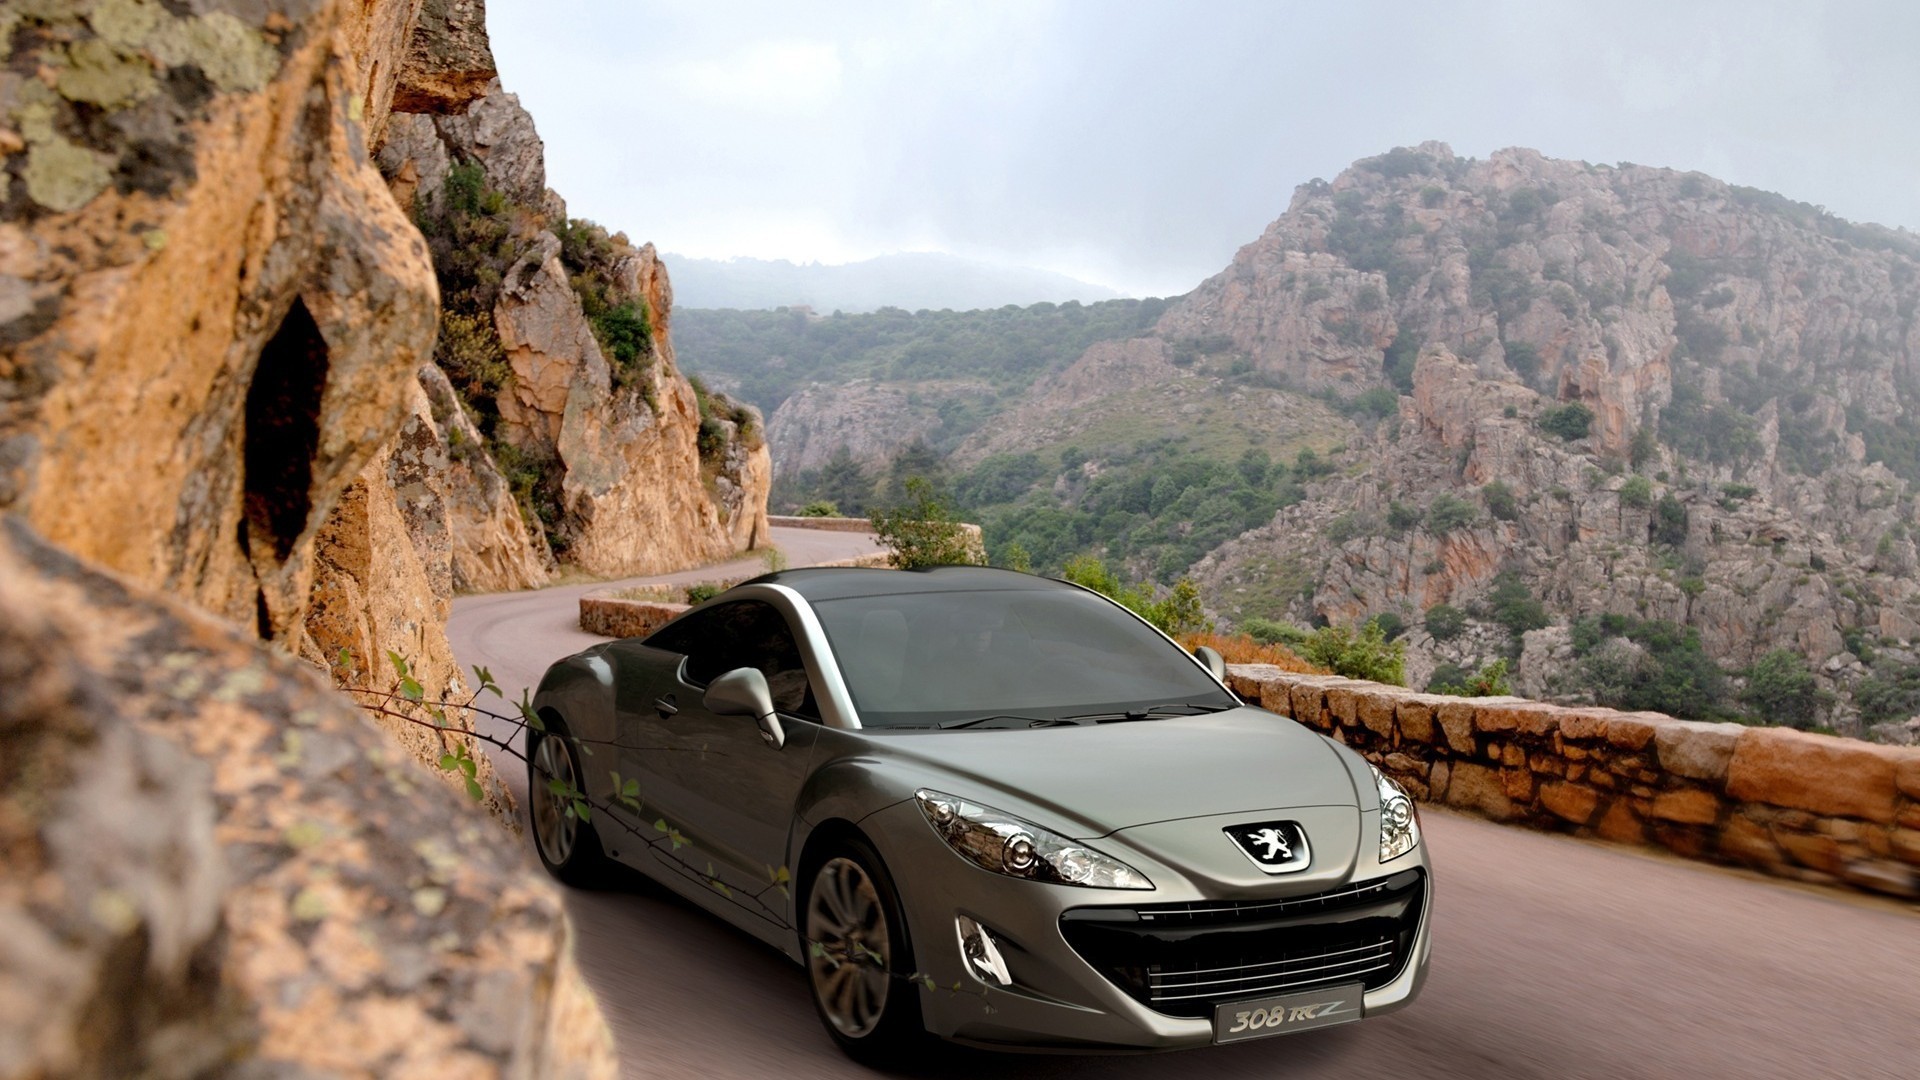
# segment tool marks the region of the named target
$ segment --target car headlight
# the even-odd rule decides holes
[[[1059,835],[1012,816],[943,793],[923,789],[916,792],[914,798],[933,829],[953,850],[983,869],[1013,877],[1058,884],[1117,889],[1152,889],[1152,883],[1136,870],[1119,861]]]
[[[1419,827],[1412,800],[1404,788],[1394,780],[1385,776],[1377,767],[1369,766],[1376,782],[1381,806],[1380,843],[1379,861],[1385,863],[1412,851],[1420,843]]]

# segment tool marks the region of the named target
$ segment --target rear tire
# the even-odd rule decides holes
[[[897,891],[876,851],[862,839],[851,837],[834,844],[813,866],[801,910],[801,937],[815,1009],[832,1040],[852,1059],[868,1065],[900,1064],[929,1041],[921,1012],[919,986],[907,978],[917,971]]]
[[[571,886],[589,888],[605,883],[610,866],[593,825],[573,812],[571,799],[551,792],[548,781],[555,777],[574,790],[585,792],[584,777],[577,752],[563,722],[549,716],[546,733],[528,729],[528,814],[534,847],[545,869],[556,879]]]

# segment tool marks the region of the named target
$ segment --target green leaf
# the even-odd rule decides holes
[[[439,768],[445,771],[451,771],[458,766],[458,759],[456,755],[452,753],[443,753],[439,760]]]
[[[633,779],[627,779],[621,789],[623,796],[637,797],[639,790],[638,781]]]
[[[462,756],[459,760],[459,766],[462,772],[470,779],[475,778],[477,767],[477,762],[469,756]]]
[[[809,956],[813,958],[825,958],[827,954],[823,945],[816,941],[808,941]]]
[[[396,651],[388,650],[386,654],[393,666],[397,676],[406,677],[410,672],[408,661]]]
[[[484,797],[484,792],[480,784],[473,777],[468,777],[465,782],[467,792],[474,801],[481,801]]]
[[[473,669],[480,690],[485,691],[491,690],[496,696],[503,696],[488,668],[476,664]]]
[[[409,675],[403,675],[401,682],[401,695],[409,700],[417,702],[423,700],[424,690],[420,683]]]
[[[354,671],[355,664],[352,652],[349,647],[343,646],[339,649],[338,660],[338,665],[350,673]]]
[[[518,710],[524,723],[534,730],[544,733],[547,729],[543,720],[534,709],[531,704],[528,691],[523,687],[521,700],[514,703]]]
[[[591,807],[584,801],[576,798],[570,806],[575,812],[581,821],[591,823]]]
[[[662,833],[669,833],[669,827],[663,818],[655,821],[651,827],[655,830]]]
[[[553,796],[567,796],[571,794],[569,786],[557,777],[550,777],[547,782],[547,789]]]

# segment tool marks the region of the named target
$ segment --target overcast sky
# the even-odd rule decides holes
[[[1559,2],[1093,2],[831,3],[617,0],[488,0],[490,32],[504,82],[533,113],[546,144],[549,182],[580,215],[680,254],[843,262],[896,251],[929,250],[1056,270],[1139,295],[1176,295],[1214,273],[1286,208],[1294,186],[1390,148],[1437,138],[1476,158],[1514,144],[1563,158],[1673,166],[1780,192],[1855,219],[1920,229],[1920,3]]]

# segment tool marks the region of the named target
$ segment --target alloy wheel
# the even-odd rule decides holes
[[[885,1011],[891,980],[891,939],[885,913],[871,877],[860,863],[844,856],[827,860],[816,875],[809,898],[805,929],[810,953],[809,970],[816,996],[828,1021],[846,1038],[860,1038],[875,1030]]]
[[[543,855],[553,867],[563,866],[573,852],[578,824],[569,812],[571,797],[553,791],[551,786],[545,785],[530,793],[534,830]],[[563,791],[574,791],[576,782],[571,757],[560,737],[548,735],[540,738],[535,754],[535,773],[537,783],[548,778],[559,781]]]

